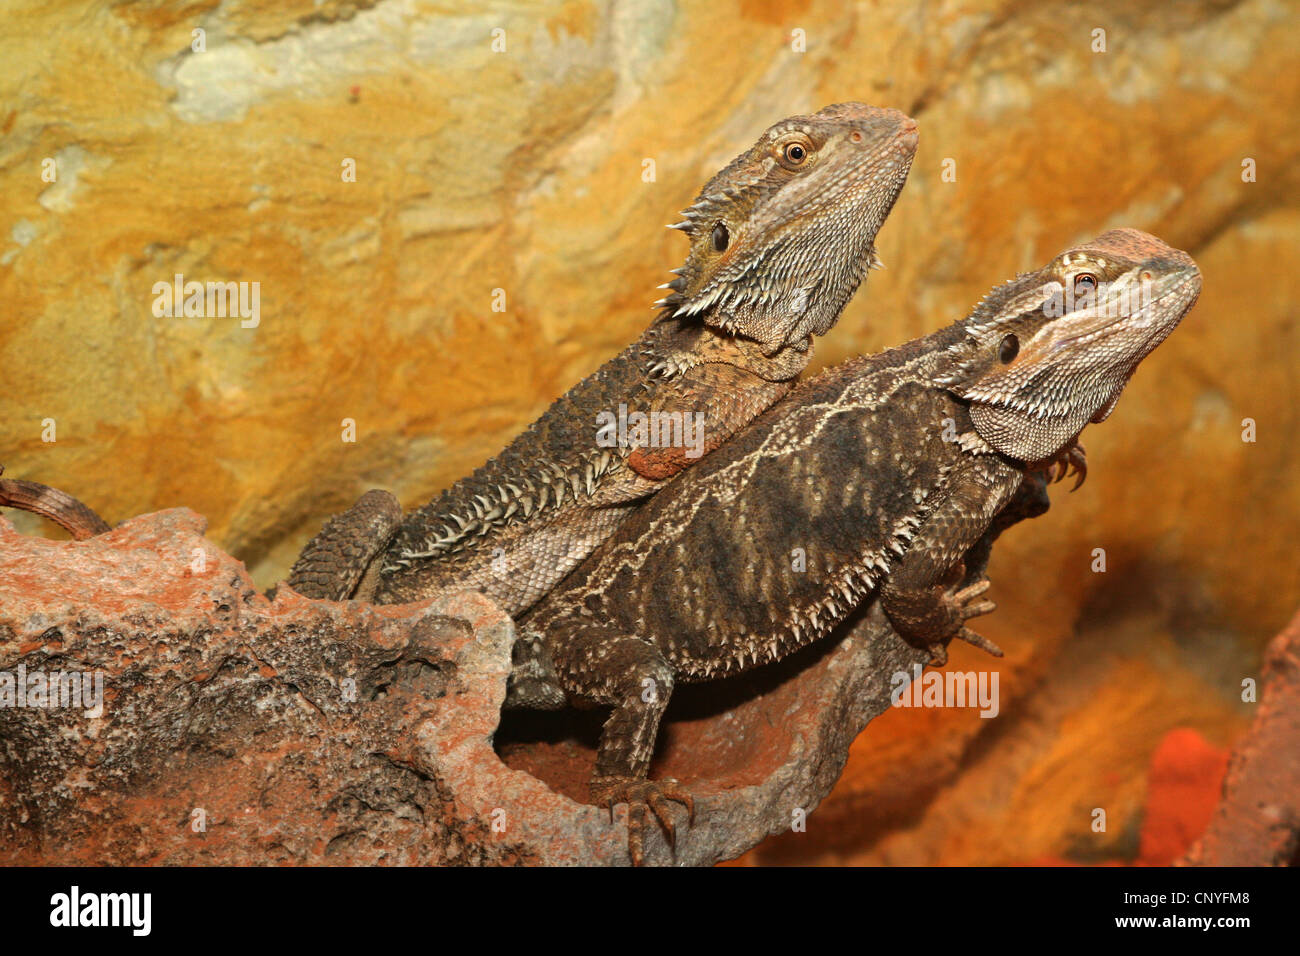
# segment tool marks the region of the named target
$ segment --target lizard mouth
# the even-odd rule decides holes
[[[894,139],[894,145],[909,155],[914,153],[919,140],[918,127],[915,120],[909,117],[905,121],[902,128]]]

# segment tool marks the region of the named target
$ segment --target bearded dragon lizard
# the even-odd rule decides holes
[[[1139,362],[1171,333],[1199,295],[1201,276],[1192,258],[1137,230],[1116,230],[1065,252],[1040,269],[993,289],[965,320],[885,353],[849,361],[801,385],[751,426],[640,508],[576,571],[522,619],[506,705],[554,709],[575,701],[613,707],[601,737],[591,791],[600,805],[629,804],[629,856],[640,864],[649,813],[674,838],[672,800],[694,811],[691,794],[673,780],[647,780],[659,723],[676,682],[710,681],[778,660],[827,633],[857,607],[874,598],[900,637],[931,650],[933,664],[946,663],[946,644],[955,637],[1001,655],[996,646],[966,627],[967,620],[994,610],[981,564],[972,580],[965,565],[987,556],[988,541],[1048,468],[1082,463],[1075,441],[1086,424],[1107,419]],[[806,569],[791,560],[795,548],[806,550]]]
[[[811,358],[813,338],[829,330],[876,260],[875,239],[908,175],[917,142],[916,123],[898,111],[845,102],[781,121],[711,179],[674,227],[690,238],[690,252],[660,301],[658,317],[638,340],[564,395],[499,455],[404,519],[396,498],[384,491],[368,491],[351,510],[330,520],[301,553],[287,582],[306,597],[395,603],[419,599],[451,586],[481,590],[514,616],[528,608],[596,548],[639,503],[784,395]],[[660,426],[621,436],[616,423],[638,420]],[[690,442],[683,439],[693,424],[702,429]]]

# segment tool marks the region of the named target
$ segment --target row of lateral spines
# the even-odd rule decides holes
[[[617,413],[618,406],[638,394],[653,358],[653,339],[662,334],[663,315],[644,336],[563,395],[499,454],[447,489],[407,518],[389,550],[389,566],[403,566],[416,557],[457,551],[496,528],[591,494],[600,478],[620,466],[626,449],[597,447],[595,440],[599,412]]]

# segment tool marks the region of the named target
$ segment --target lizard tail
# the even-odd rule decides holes
[[[0,506],[11,507],[38,514],[54,522],[67,531],[77,540],[83,540],[111,530],[110,526],[91,509],[73,497],[57,489],[35,482],[0,478]]]
[[[287,584],[301,595],[313,599],[341,601],[352,599],[369,601],[377,587],[381,562],[377,560],[391,540],[402,520],[402,509],[397,499],[390,493],[381,489],[372,489],[361,496],[349,510],[328,520],[317,535],[307,544],[291,568]]]

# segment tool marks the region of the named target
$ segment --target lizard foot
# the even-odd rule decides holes
[[[995,611],[996,607],[994,602],[986,600],[977,601],[991,586],[989,579],[983,579],[962,589],[945,593],[944,601],[953,617],[960,622]],[[1003,657],[1003,652],[996,644],[961,624],[952,637],[966,642],[987,652],[996,657]],[[947,662],[946,642],[934,642],[927,647],[931,655],[930,666],[944,666]]]
[[[669,801],[679,802],[688,809],[688,826],[694,822],[694,802],[692,796],[674,779],[665,779],[654,781],[617,777],[595,778],[591,785],[591,794],[596,804],[608,807],[612,823],[614,806],[618,803],[627,803],[629,808],[628,819],[629,853],[635,866],[644,866],[644,832],[648,822],[648,816],[651,811],[666,834],[670,847],[675,850],[676,830],[671,818]]]
[[[1082,445],[1075,442],[1066,449],[1055,459],[1048,464],[1046,470],[1049,483],[1061,482],[1069,473],[1077,476],[1074,484],[1070,490],[1075,491],[1080,487],[1086,478],[1087,470],[1086,452]]]

